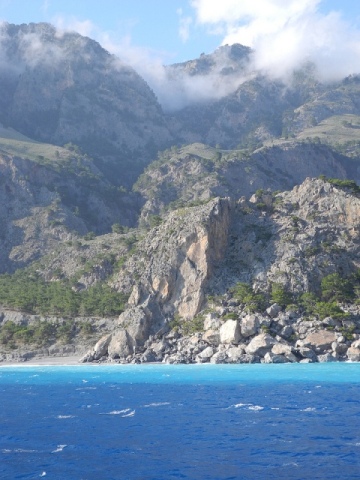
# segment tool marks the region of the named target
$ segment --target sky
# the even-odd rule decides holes
[[[337,26],[343,21],[352,30],[360,31],[360,0],[194,0],[0,0],[0,19],[10,23],[49,22],[61,28],[74,30],[97,40],[104,46],[115,53],[131,50],[166,64],[180,62],[198,57],[202,53],[210,53],[222,44],[241,40],[250,46],[256,46],[256,30],[274,30],[283,28],[290,19],[305,13],[303,21],[308,21],[310,15],[325,19],[332,12],[338,12]],[[283,18],[276,12],[283,11]]]
[[[152,87],[164,107],[170,109],[180,108],[197,100],[219,97],[228,93],[249,77],[245,75],[234,83],[225,84],[219,64],[218,74],[206,79],[183,74],[182,78],[170,79],[162,66],[197,58],[203,53],[211,53],[221,45],[239,43],[251,47],[254,52],[248,74],[255,71],[286,81],[290,78],[293,70],[308,62],[313,62],[316,66],[319,79],[323,81],[339,80],[353,73],[360,73],[360,0],[0,0],[0,20],[17,24],[35,22],[50,22],[62,31],[75,31],[96,40],[110,52],[116,55],[125,63],[132,66]]]

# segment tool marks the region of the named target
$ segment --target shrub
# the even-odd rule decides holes
[[[300,297],[299,302],[304,311],[306,315],[313,315],[316,304],[319,300],[315,294],[311,292],[304,292]]]
[[[124,233],[124,227],[118,223],[114,223],[111,228],[112,228],[112,232],[115,233],[121,234]]]
[[[241,303],[245,305],[246,309],[250,312],[260,311],[266,309],[266,299],[263,293],[255,293],[250,285],[242,282],[238,282],[232,289],[231,291],[235,298]]]
[[[317,302],[314,308],[314,313],[319,316],[321,320],[327,317],[340,318],[348,316],[348,314],[343,311],[337,304],[336,302]]]
[[[203,331],[204,321],[204,319],[202,315],[197,315],[191,320],[184,321],[181,325],[182,330],[184,335],[189,335],[196,332]]]
[[[284,307],[294,302],[291,294],[282,284],[278,283],[272,283],[271,288],[271,292],[270,296],[273,303],[276,303]]]
[[[333,273],[328,275],[323,278],[321,282],[321,286],[322,296],[323,300],[330,300],[342,302],[351,301],[354,297],[354,290],[351,281],[347,279],[343,278],[337,273]]]
[[[95,237],[95,233],[91,231],[89,232],[84,235],[84,239],[87,240],[93,240]]]

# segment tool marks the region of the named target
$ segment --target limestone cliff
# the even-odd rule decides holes
[[[107,350],[98,345],[87,354],[86,360],[96,359],[108,354],[112,358],[124,357],[136,352],[137,347],[142,347],[149,336],[167,328],[166,323],[176,315],[185,320],[191,320],[203,306],[205,298],[205,291],[217,265],[222,261],[227,244],[230,219],[230,202],[226,199],[216,199],[200,207],[184,209],[171,213],[164,223],[151,231],[137,244],[136,251],[114,278],[113,283],[118,289],[131,290],[129,301],[129,309],[120,315],[115,333],[107,339]]]

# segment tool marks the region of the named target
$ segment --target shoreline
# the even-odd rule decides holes
[[[11,366],[15,367],[22,366],[66,366],[87,365],[80,362],[81,356],[66,356],[52,357],[48,357],[44,357],[32,358],[28,360],[24,361],[17,362],[12,360],[4,361],[0,362],[0,367],[5,366]]]

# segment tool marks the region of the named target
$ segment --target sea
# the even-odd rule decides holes
[[[0,366],[0,479],[109,480],[170,480],[174,479],[209,480],[331,479],[349,480],[360,479],[360,363],[324,363],[320,364],[190,365],[99,365],[59,366]]]

